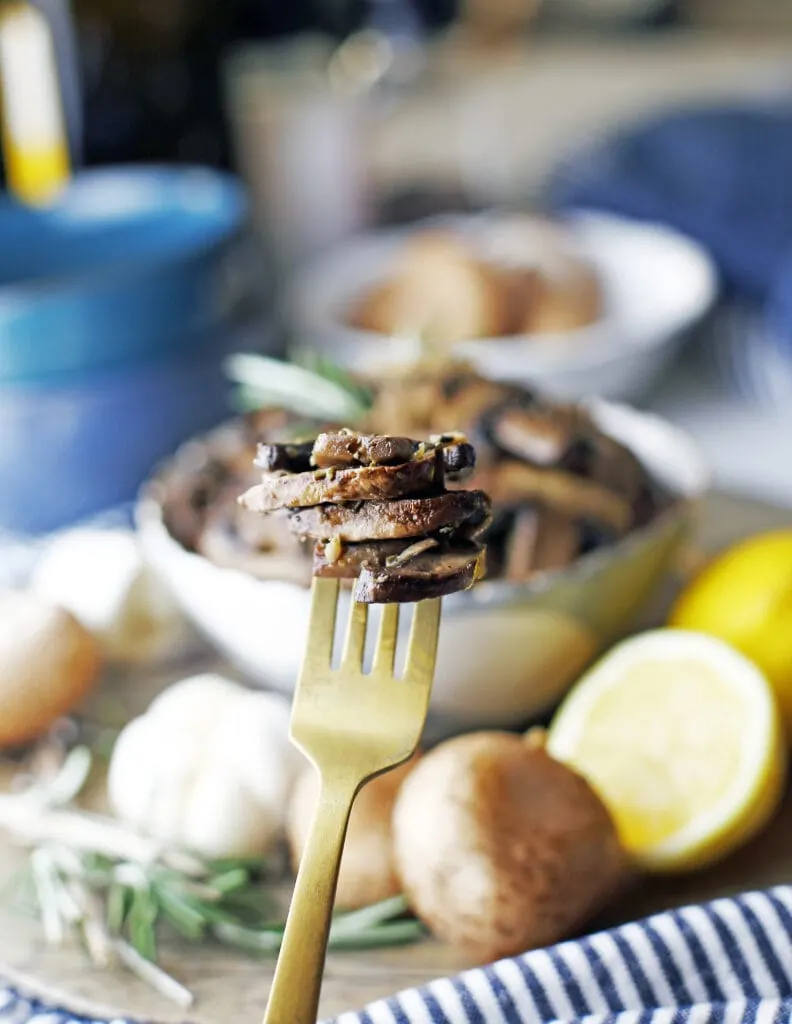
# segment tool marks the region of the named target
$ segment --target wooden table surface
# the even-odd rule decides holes
[[[109,1018],[123,1015],[151,1021],[221,1024],[259,1020],[265,1003],[273,964],[209,947],[174,946],[163,950],[162,964],[194,991],[197,1005],[190,1012],[179,1011],[128,974],[104,972],[89,967],[79,950],[45,948],[36,922],[17,915],[0,904],[0,975],[17,982],[26,990],[73,1011]],[[645,883],[609,911],[596,925],[619,923],[668,907],[792,880],[792,793],[769,828],[749,846],[716,867],[700,874]],[[451,949],[431,939],[413,946],[360,953],[331,954],[328,959],[321,1006],[323,1018],[359,1007],[376,998],[472,966]],[[781,510],[743,499],[713,494],[702,507],[699,539],[701,548],[711,551],[741,536],[780,525],[792,525],[792,510]],[[20,852],[7,844],[0,847],[0,876],[7,876],[20,862]],[[647,619],[659,622],[671,594],[667,587]],[[154,679],[135,681],[139,698],[158,685]]]

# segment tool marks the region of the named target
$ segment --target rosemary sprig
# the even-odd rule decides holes
[[[281,944],[285,924],[271,918],[276,906],[268,883],[273,875],[267,861],[245,858],[210,861],[153,842],[114,820],[74,809],[71,805],[89,775],[90,753],[84,748],[73,749],[52,781],[35,784],[23,792],[0,797],[0,827],[31,847],[29,862],[16,887],[17,902],[38,912],[47,941],[57,945],[75,936],[96,966],[122,965],[185,1009],[193,1002],[191,992],[157,965],[159,940],[169,932],[189,942],[211,941],[259,955],[276,955]],[[406,901],[399,897],[352,912],[335,915],[330,933],[329,949],[363,949],[409,943],[424,935],[421,924],[407,916]]]
[[[236,403],[242,412],[273,406],[285,408],[301,416],[355,425],[363,418],[371,406],[372,397],[369,391],[336,365],[320,357],[306,356],[301,365],[281,361],[257,354],[238,353],[226,360],[224,367],[226,375],[237,384]]]
[[[371,408],[374,400],[374,395],[371,389],[363,384],[344,369],[330,359],[317,353],[305,352],[295,360],[299,366],[310,372],[334,383],[356,399],[359,404],[363,414]]]

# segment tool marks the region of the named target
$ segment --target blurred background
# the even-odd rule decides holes
[[[4,106],[4,198],[0,275],[0,524],[10,533],[40,533],[131,499],[153,465],[189,436],[220,421],[232,408],[220,364],[229,351],[250,350],[280,356],[308,350],[349,366],[383,359],[400,327],[377,309],[340,316],[391,272],[403,233],[423,218],[452,218],[461,232],[478,231],[483,217],[518,211],[561,218],[567,241],[599,284],[597,311],[575,323],[551,323],[533,347],[529,327],[490,341],[459,323],[460,352],[493,376],[529,380],[564,398],[598,392],[660,413],[692,432],[713,467],[717,486],[792,506],[792,10],[783,0],[300,0],[168,0],[37,0],[36,5],[5,4],[0,60]],[[42,14],[52,47],[19,19],[33,8]]]

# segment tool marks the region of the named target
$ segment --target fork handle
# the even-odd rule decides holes
[[[324,964],[341,857],[351,809],[359,784],[328,782],[324,779],[307,843],[303,851],[263,1024],[316,1024]]]

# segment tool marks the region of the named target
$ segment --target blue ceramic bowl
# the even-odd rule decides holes
[[[238,273],[249,264],[239,256],[248,209],[244,190],[234,177],[202,168],[170,169],[136,167],[82,172],[52,207],[40,210],[22,207],[7,198],[0,200],[0,382],[47,381],[105,367],[144,361],[154,355],[167,356],[192,345],[195,338],[223,321],[242,287]]]
[[[228,388],[220,365],[226,353],[242,344],[233,330],[202,339],[191,351],[141,362],[131,367],[111,367],[83,375],[71,383],[27,382],[0,386],[0,528],[27,535],[41,534],[75,522],[114,505],[130,501],[155,465],[193,434],[215,425],[229,413]]]

